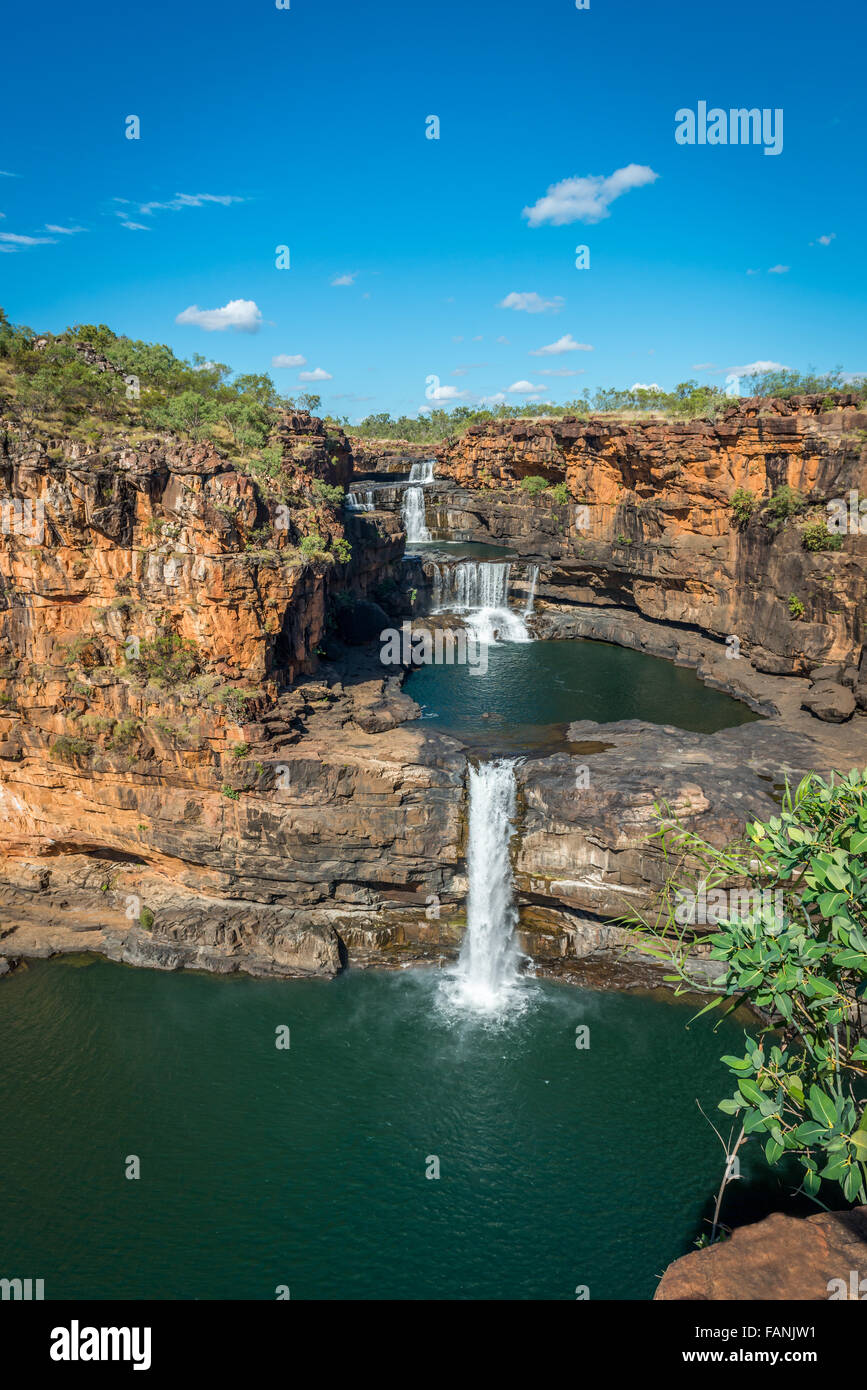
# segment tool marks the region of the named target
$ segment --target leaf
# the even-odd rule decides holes
[[[841,892],[825,892],[818,897],[818,907],[824,918],[831,918],[846,901],[846,895]]]
[[[854,1147],[856,1152],[856,1156],[859,1161],[867,1161],[867,1132],[860,1129],[854,1132],[850,1137],[850,1141]]]
[[[799,1125],[794,1132],[799,1141],[804,1144],[810,1146],[817,1142],[825,1132],[823,1126],[811,1121],[807,1121]]]
[[[824,1122],[824,1127],[830,1127],[837,1121],[837,1110],[834,1101],[815,1084],[810,1087],[809,1100],[809,1108],[811,1113],[819,1123]],[[739,1083],[742,1087],[745,1083]]]
[[[849,1201],[854,1201],[860,1190],[862,1181],[860,1172],[856,1166],[852,1165],[849,1169],[848,1174],[842,1184],[845,1197]]]
[[[720,1060],[731,1069],[746,1071],[750,1070],[751,1066],[749,1059],[743,1058],[739,1058],[729,1055],[724,1055]]]
[[[765,1147],[765,1154],[769,1164],[775,1164],[784,1152],[784,1148],[772,1137],[767,1140]]]
[[[754,1105],[760,1105],[767,1098],[758,1086],[752,1079],[738,1079],[738,1087],[745,1099]]]
[[[816,1172],[808,1171],[804,1173],[803,1184],[803,1188],[808,1195],[814,1195],[820,1190],[821,1182]]]

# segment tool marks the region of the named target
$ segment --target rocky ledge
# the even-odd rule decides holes
[[[820,1212],[803,1220],[776,1213],[752,1225],[736,1229],[729,1239],[705,1249],[692,1252],[673,1262],[665,1272],[653,1298],[657,1300],[752,1300],[793,1301],[862,1300],[867,1298],[867,1206],[844,1212]]]

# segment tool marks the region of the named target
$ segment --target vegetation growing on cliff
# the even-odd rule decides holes
[[[687,959],[700,938],[722,969],[718,993],[700,1013],[724,1006],[728,1012],[749,1002],[765,1017],[755,1038],[745,1035],[745,1055],[723,1057],[735,1089],[718,1107],[736,1122],[726,1147],[727,1163],[721,1198],[738,1150],[752,1138],[762,1143],[769,1165],[794,1160],[801,1168],[801,1189],[816,1201],[824,1186],[838,1186],[848,1202],[867,1200],[867,1044],[863,1032],[867,977],[867,774],[854,769],[844,778],[806,776],[793,793],[787,788],[780,814],[767,821],[750,823],[742,840],[721,851],[686,830],[659,808],[660,829],[656,834],[670,867],[658,917],[633,916],[623,920],[638,928],[642,950],[671,965],[678,993],[696,990]],[[704,933],[680,912],[683,902],[709,901],[718,889],[729,906]]]

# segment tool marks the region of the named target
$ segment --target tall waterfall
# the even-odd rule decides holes
[[[462,561],[451,567],[435,567],[434,605],[436,611],[453,611],[466,615],[468,626],[474,630],[479,640],[490,643],[500,638],[510,641],[521,642],[532,640],[522,616],[508,607],[508,600],[511,566],[507,563]]]
[[[412,464],[408,483],[404,491],[401,510],[402,518],[408,544],[430,540],[430,533],[425,520],[425,503],[423,486],[433,481],[435,462],[435,458]]]
[[[423,490],[421,486],[408,485],[405,489],[402,502],[401,513],[406,536],[407,544],[430,540],[430,533],[425,523],[425,506]]]
[[[529,585],[527,598],[523,612],[525,618],[531,616],[533,611],[536,590],[539,574],[539,566],[534,564],[529,567]]]
[[[467,925],[457,965],[444,982],[444,991],[451,1004],[487,1013],[500,1012],[512,997],[519,979],[517,966],[520,955],[515,934],[518,918],[514,895],[510,851],[516,805],[515,763],[510,759],[502,759],[469,768],[469,819],[467,853],[468,884]]]

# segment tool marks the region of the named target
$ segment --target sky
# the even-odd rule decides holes
[[[571,400],[586,387],[672,386],[689,378],[720,385],[755,364],[867,373],[863,68],[867,20],[862,0],[833,0],[820,8],[801,0],[732,0],[724,6],[645,0],[534,0],[435,0],[291,0],[284,10],[271,0],[150,0],[146,6],[51,1],[7,14],[0,175],[0,302],[13,320],[43,331],[91,321],[246,371],[269,371],[282,393],[316,392],[327,410],[355,421],[370,413],[412,414],[444,404]],[[765,143],[677,142],[700,102],[710,109],[757,108],[772,113]],[[589,267],[576,269],[577,246],[589,247]]]

